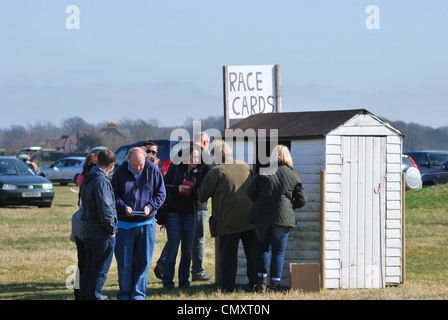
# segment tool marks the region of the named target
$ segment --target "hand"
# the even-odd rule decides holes
[[[132,217],[133,217],[132,211],[133,211],[131,207],[127,206],[125,209],[125,212],[127,216]]]
[[[185,193],[190,191],[191,187],[188,185],[179,185],[179,193]]]
[[[145,215],[143,216],[148,216],[150,212],[150,211],[149,207],[145,206],[144,209]]]

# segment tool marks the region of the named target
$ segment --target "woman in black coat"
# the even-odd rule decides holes
[[[257,290],[261,292],[266,291],[267,277],[268,270],[270,271],[271,283],[271,290],[278,290],[280,283],[284,260],[285,251],[290,230],[295,227],[296,222],[294,209],[305,206],[306,198],[301,179],[293,169],[292,159],[289,151],[287,147],[283,145],[278,145],[273,149],[270,160],[270,167],[257,175],[252,182],[248,189],[249,196],[254,203],[249,218],[249,222],[254,224],[258,242],[257,264],[258,274],[258,285]],[[271,248],[272,250],[272,259],[270,260]]]
[[[173,277],[174,279],[176,259],[179,246],[181,243],[181,257],[178,270],[179,288],[189,288],[190,284],[189,280],[192,255],[192,248],[195,231],[196,218],[194,214],[194,207],[196,200],[196,192],[200,187],[202,180],[202,171],[204,167],[204,162],[202,159],[202,148],[191,143],[190,147],[185,149],[180,152],[180,164],[178,158],[175,164],[170,167],[165,177],[165,184],[167,195],[167,218],[166,222],[167,240],[166,246],[167,250],[164,265],[162,280],[164,288],[171,289],[174,287]]]

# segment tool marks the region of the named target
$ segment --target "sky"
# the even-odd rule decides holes
[[[417,1],[413,0],[318,0],[314,1],[294,0],[213,0],[130,1],[99,0],[0,0],[0,128],[5,129],[15,125],[26,126],[51,123],[59,127],[67,118],[80,117],[89,123],[118,122],[123,119],[154,121],[163,126],[182,125],[188,118],[197,120],[223,115],[223,66],[266,65],[280,65],[282,112],[336,110],[365,108],[379,117],[394,121],[412,122],[435,128],[448,125],[448,0]],[[67,9],[74,5],[79,9],[79,15]],[[365,10],[373,4],[376,10]]]

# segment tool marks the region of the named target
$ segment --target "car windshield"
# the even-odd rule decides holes
[[[35,175],[31,168],[30,168],[22,161],[18,159],[0,159],[0,176],[7,175]]]
[[[121,165],[124,161],[126,157],[128,149],[124,148],[119,150],[118,150],[115,155],[116,155],[116,159],[115,166],[117,167]]]
[[[125,160],[129,150],[130,150],[130,146],[129,148],[121,148],[115,153],[116,157],[115,167],[117,167],[121,165],[124,161]],[[163,154],[164,156],[164,151],[165,145],[158,145],[157,151],[158,149],[157,157],[161,158]]]
[[[443,164],[445,164],[448,160],[448,154],[439,154],[433,153],[435,154],[429,154],[429,157],[431,161],[433,167],[439,167]]]

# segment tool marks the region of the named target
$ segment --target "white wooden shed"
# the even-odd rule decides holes
[[[303,182],[308,201],[304,207],[296,211],[297,227],[290,232],[281,284],[286,287],[290,285],[289,263],[319,263],[321,267],[322,287],[327,288],[381,288],[387,285],[402,283],[404,272],[403,188],[401,163],[403,134],[365,109],[330,111],[259,114],[248,117],[230,128],[235,132],[238,128],[243,131],[265,129],[268,136],[272,129],[278,129],[278,142],[289,146],[293,158],[294,168],[299,174]],[[255,164],[256,142],[236,142],[244,145],[244,149],[237,147],[235,157]],[[239,254],[237,283],[246,283],[244,254],[241,246]]]

